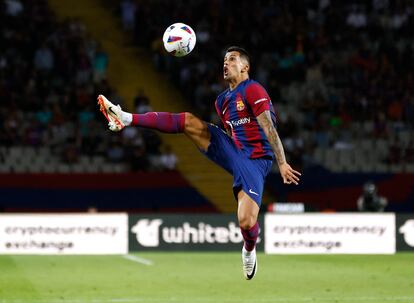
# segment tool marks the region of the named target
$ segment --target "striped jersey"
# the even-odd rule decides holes
[[[271,100],[266,91],[259,83],[251,79],[247,79],[239,84],[234,90],[227,89],[218,96],[215,103],[216,110],[225,128],[231,135],[237,147],[247,153],[251,159],[262,158],[270,158],[274,159],[274,154],[264,132],[258,123],[256,117],[266,110],[269,110],[274,124],[276,127],[276,115]]]

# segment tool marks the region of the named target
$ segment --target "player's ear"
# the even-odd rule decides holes
[[[250,67],[248,63],[245,63],[244,68],[243,66],[243,71],[248,73],[250,69]]]

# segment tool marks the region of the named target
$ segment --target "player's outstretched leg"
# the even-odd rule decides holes
[[[193,141],[198,148],[205,151],[209,146],[211,136],[206,122],[203,121],[192,114],[187,112],[180,113],[158,112],[150,112],[143,114],[133,114],[123,111],[119,105],[113,105],[104,95],[98,95],[98,104],[100,105],[100,109],[108,121],[109,129],[113,131],[120,131],[126,126],[130,125],[148,128],[160,131],[166,133],[183,133]]]
[[[166,133],[180,133],[184,131],[185,121],[185,113],[178,113],[178,114],[163,112],[150,112],[143,114],[133,114],[122,111],[121,107],[118,105],[116,106],[110,102],[107,98],[102,95],[98,95],[98,102],[101,111],[107,119],[109,123],[108,124],[110,130],[115,131],[121,131],[125,126],[134,125],[154,129]]]
[[[242,235],[244,240],[244,244],[242,250],[242,256],[243,272],[244,276],[247,280],[251,280],[255,275],[258,269],[257,259],[256,254],[256,244],[259,233],[260,228],[257,219],[259,211],[259,207],[243,190],[238,193],[239,208],[238,206],[238,215],[239,223]]]

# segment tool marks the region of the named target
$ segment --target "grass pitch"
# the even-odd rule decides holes
[[[155,303],[162,302],[193,303],[224,302],[232,303],[297,302],[332,302],[336,303],[365,302],[385,303],[396,302],[414,302],[414,254],[399,254],[391,256],[317,255],[313,256],[284,256],[259,254],[259,264],[257,276],[251,281],[244,280],[241,270],[241,257],[239,253],[143,253],[132,256],[136,261],[120,256],[0,256],[0,303],[23,303],[27,302],[42,303],[50,302],[55,303],[125,303],[142,302]]]

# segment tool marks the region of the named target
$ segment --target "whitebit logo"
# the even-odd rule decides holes
[[[404,234],[404,239],[407,244],[412,247],[414,247],[414,221],[412,218],[411,220],[407,220],[404,225],[400,227],[399,232],[403,234]]]
[[[243,241],[243,239],[239,229],[234,222],[229,222],[227,226],[213,226],[200,221],[196,226],[192,226],[189,222],[184,222],[182,226],[174,227],[162,227],[162,239],[167,243],[181,244],[182,243],[219,243],[223,244],[232,243],[239,243]]]
[[[155,247],[159,246],[159,228],[163,221],[160,219],[155,219],[151,220],[147,219],[141,219],[132,227],[131,231],[136,234],[136,239],[142,246],[147,247]]]

